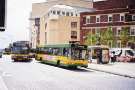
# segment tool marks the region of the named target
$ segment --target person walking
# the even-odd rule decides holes
[[[113,50],[111,57],[111,63],[114,63],[116,60],[115,50],[114,52]]]
[[[92,59],[91,50],[89,50],[88,55],[89,64],[90,63],[92,63]]]
[[[102,59],[102,49],[100,48],[98,49],[97,50],[97,64],[103,64]]]

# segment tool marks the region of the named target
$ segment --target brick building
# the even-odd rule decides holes
[[[114,37],[116,41],[116,47],[121,47],[121,39],[120,41],[119,37],[121,30],[124,30],[124,28],[128,29],[129,35],[131,37],[135,40],[135,5],[134,0],[108,0],[104,1],[94,2],[93,7],[97,10],[93,12],[85,12],[81,13],[80,19],[81,17],[80,24],[80,39],[81,43],[84,43],[87,37],[88,32],[92,32],[94,34],[107,30],[110,26],[113,32]],[[112,42],[108,42],[111,48],[112,46]]]

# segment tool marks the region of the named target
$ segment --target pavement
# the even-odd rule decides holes
[[[99,71],[113,74],[126,77],[133,78],[135,79],[135,63],[129,63],[125,62],[127,63],[121,62],[116,62],[114,63],[104,64],[100,64],[90,63],[88,66],[89,69],[95,70]]]
[[[3,72],[1,68],[0,70],[0,90],[8,90],[2,78]]]

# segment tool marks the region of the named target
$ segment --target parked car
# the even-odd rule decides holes
[[[116,61],[121,62],[135,62],[135,55],[133,49],[127,48],[111,48],[110,50],[110,54],[111,56],[112,52],[115,52],[116,57]]]

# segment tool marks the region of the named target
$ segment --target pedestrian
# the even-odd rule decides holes
[[[88,59],[91,64],[92,62],[91,51],[90,49],[88,52]]]
[[[97,50],[97,64],[103,64],[102,59],[102,49],[100,48],[98,49]]]
[[[116,61],[116,57],[115,52],[114,50],[111,55],[111,63],[114,63]]]

